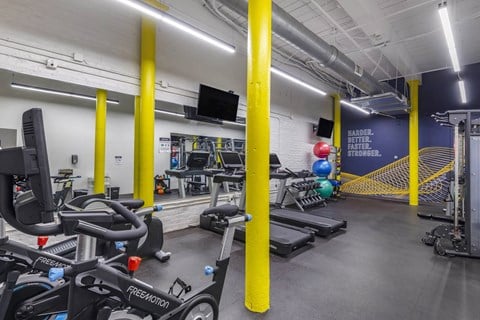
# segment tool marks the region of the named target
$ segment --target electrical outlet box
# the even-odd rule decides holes
[[[78,163],[78,155],[74,154],[71,156],[71,163],[75,165]]]

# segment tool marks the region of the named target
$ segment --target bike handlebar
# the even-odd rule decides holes
[[[104,240],[115,241],[123,241],[139,239],[147,233],[147,227],[143,221],[134,213],[118,202],[101,199],[97,199],[98,202],[101,202],[107,205],[117,214],[123,217],[127,222],[132,224],[133,228],[128,230],[111,230],[91,223],[80,219],[75,227],[75,231],[87,235]],[[88,217],[88,213],[85,213],[86,217]]]

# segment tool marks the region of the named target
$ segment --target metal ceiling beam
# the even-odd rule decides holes
[[[277,5],[272,2],[272,31],[280,37],[290,42],[315,59],[326,67],[331,69],[350,83],[368,94],[376,94],[384,92],[393,92],[396,90],[384,83],[378,82],[374,77],[357,65],[349,58],[335,47],[330,45]],[[231,10],[245,18],[248,14],[248,0],[216,0]]]
[[[361,29],[369,36],[376,34],[382,35],[384,41],[397,38],[396,33],[388,21],[382,18],[384,14],[375,1],[369,0],[364,0],[360,1],[356,0],[336,0],[358,25],[362,26]],[[378,48],[390,62],[399,72],[399,76],[407,74],[414,74],[419,72],[417,67],[411,58],[410,55],[403,45],[400,44],[390,47],[388,45]]]

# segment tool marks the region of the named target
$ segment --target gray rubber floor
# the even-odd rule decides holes
[[[313,246],[286,259],[271,255],[271,309],[265,314],[251,313],[244,308],[244,251],[242,243],[235,243],[220,308],[220,320],[266,319],[273,320],[302,319],[343,320],[432,319],[441,320],[480,319],[480,261],[466,258],[450,258],[435,256],[432,248],[422,244],[420,240],[424,233],[440,223],[417,218],[416,210],[405,204],[378,200],[350,198],[313,211],[320,214],[348,220],[348,231],[328,239],[317,238]],[[170,283],[178,276],[195,287],[209,281],[203,274],[203,265],[214,263],[220,244],[221,237],[211,232],[195,228],[167,234],[164,248],[172,252],[171,262],[161,264],[153,260],[145,261],[137,274],[139,278],[167,290]]]

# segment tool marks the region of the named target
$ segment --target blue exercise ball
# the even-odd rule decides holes
[[[330,173],[332,169],[331,165],[329,162],[329,161],[322,159],[315,161],[312,166],[312,171],[316,176],[321,177],[327,177]]]
[[[177,167],[178,165],[178,160],[175,158],[171,158],[171,167],[172,169]]]

